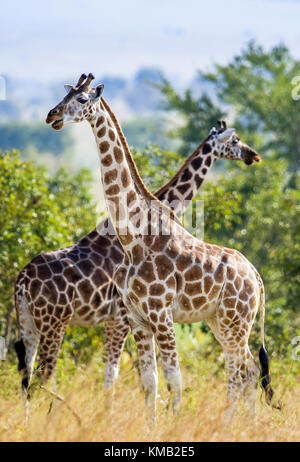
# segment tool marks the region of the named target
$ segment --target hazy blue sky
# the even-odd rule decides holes
[[[183,79],[192,77],[198,68],[207,69],[214,62],[227,62],[250,39],[254,38],[267,47],[283,41],[289,46],[294,56],[300,58],[300,1],[282,0],[214,0],[210,1],[192,0],[113,0],[108,1],[96,0],[54,0],[48,1],[1,1],[0,12],[0,74],[14,74],[20,77],[38,77],[44,80],[60,79],[91,71],[98,75],[109,74],[129,76],[142,66],[156,66],[173,76],[177,75]]]

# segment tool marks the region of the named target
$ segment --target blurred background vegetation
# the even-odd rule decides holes
[[[263,162],[250,168],[235,162],[220,162],[197,196],[205,201],[205,240],[240,250],[255,266],[263,277],[266,293],[266,341],[269,351],[278,357],[291,354],[291,338],[299,335],[300,289],[300,175],[300,102],[292,99],[292,78],[300,73],[300,62],[295,60],[285,46],[279,44],[268,51],[251,41],[227,66],[216,65],[210,73],[198,73],[194,87],[179,91],[158,71],[143,71],[135,78],[140,90],[132,93],[127,89],[126,98],[135,110],[148,109],[122,124],[130,145],[136,147],[133,152],[138,168],[148,187],[154,191],[168,180],[221,117],[237,130],[239,136],[261,154]],[[50,128],[35,122],[15,122],[11,108],[12,119],[3,121],[0,126],[0,264],[0,335],[5,336],[9,342],[10,349],[16,335],[16,326],[13,305],[14,282],[20,270],[34,256],[40,252],[69,245],[93,229],[99,219],[93,192],[95,179],[90,170],[69,168],[75,143],[70,131],[55,132]],[[104,341],[102,325],[91,329],[68,327],[61,358],[67,358],[73,365],[90,361]],[[204,323],[190,326],[177,327],[179,343],[192,342],[195,352],[206,355],[220,352]],[[118,116],[118,109],[109,98],[109,90],[113,99],[119,90],[124,92],[125,82],[116,78],[111,84],[104,79],[107,99]],[[134,343],[130,337],[126,344],[127,355],[135,355]],[[256,322],[252,342],[257,343],[258,322]],[[50,155],[56,159],[45,166]],[[98,159],[95,150],[95,166]]]

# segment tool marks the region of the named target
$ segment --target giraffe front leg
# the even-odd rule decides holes
[[[154,414],[156,413],[156,406],[157,392],[158,378],[156,361],[155,350],[154,335],[139,331],[137,334],[139,339],[137,342],[137,346],[139,357],[140,363],[140,367],[142,386],[145,393],[145,401],[147,406],[152,409]]]
[[[155,338],[158,344],[163,365],[164,375],[166,379],[168,388],[171,394],[173,413],[178,413],[180,404],[182,397],[182,381],[177,351],[176,352],[175,331],[171,312],[167,312],[166,316],[162,313],[157,317],[158,321],[152,326],[152,327],[155,332]],[[164,322],[159,321],[163,316]]]
[[[113,348],[113,338],[115,330],[115,324],[114,319],[106,320],[105,327],[105,357],[106,355],[105,366],[104,381],[106,396],[106,405],[110,405],[112,400],[112,396],[114,391],[114,383],[118,376],[119,366],[119,361],[115,358]]]
[[[114,317],[106,321],[105,330],[105,334],[106,340],[105,345],[106,353],[105,376],[106,404],[109,408],[111,405],[113,400],[114,386],[115,381],[118,377],[120,361],[125,341],[129,331],[129,325],[126,310],[120,298],[116,302],[117,312]]]
[[[157,388],[158,382],[157,366],[156,362],[154,337],[149,326],[148,330],[142,327],[135,322],[131,314],[129,314],[128,317],[134,338],[137,346],[140,366],[141,379],[143,391],[145,392],[145,402],[150,414],[150,419],[153,423],[155,421],[156,413]]]

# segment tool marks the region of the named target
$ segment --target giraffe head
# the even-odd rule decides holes
[[[65,87],[67,94],[54,108],[50,110],[46,119],[46,123],[51,124],[52,128],[59,131],[65,123],[80,122],[84,120],[88,120],[90,121],[94,118],[97,111],[98,105],[104,86],[102,83],[95,88],[91,88],[90,84],[94,77],[91,73],[87,76],[83,73],[75,86],[71,85],[65,85]]]
[[[261,161],[261,159],[257,152],[241,141],[234,128],[227,128],[226,121],[218,121],[219,129],[213,128],[210,132],[209,136],[205,141],[203,147],[203,152],[206,153],[212,152],[214,157],[231,159],[242,160],[248,165]]]

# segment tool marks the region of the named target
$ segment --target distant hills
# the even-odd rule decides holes
[[[46,84],[38,80],[30,80],[4,75],[6,86],[6,101],[0,101],[0,122],[6,122],[11,120],[34,121],[44,119],[49,109],[59,101],[64,95],[65,90],[63,86],[67,81],[58,81],[51,84]],[[105,86],[105,97],[112,104],[116,104],[121,112],[118,116],[124,119],[133,118],[137,116],[149,114],[159,110],[161,103],[161,96],[159,91],[150,84],[160,82],[160,71],[157,69],[140,69],[130,80],[122,77],[106,76],[101,76],[96,82],[102,81]],[[78,76],[73,76],[68,83],[74,83]]]
[[[146,116],[162,110],[162,98],[159,90],[150,85],[161,82],[161,73],[159,69],[155,68],[142,68],[136,72],[132,78],[125,78],[121,76],[116,76],[104,75],[99,77],[95,82],[103,82],[105,86],[105,97],[113,107],[120,119],[123,120],[134,118],[138,116]],[[7,97],[5,101],[0,101],[0,122],[15,120],[29,121],[44,120],[45,116],[50,108],[58,102],[64,95],[64,91],[63,85],[66,83],[74,84],[79,76],[74,76],[70,77],[69,82],[65,81],[59,81],[51,83],[45,83],[37,78],[33,80],[24,79],[7,75],[3,75],[6,83],[6,89]],[[197,92],[199,89],[199,79],[195,78],[192,82],[188,82],[187,86]],[[174,79],[170,78],[171,83],[180,91],[183,85]]]

